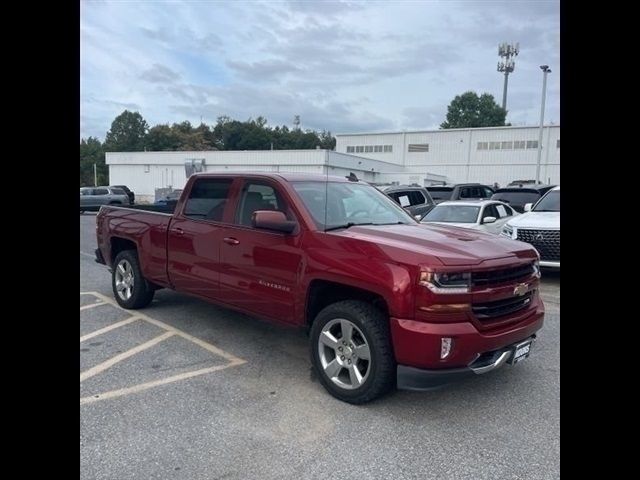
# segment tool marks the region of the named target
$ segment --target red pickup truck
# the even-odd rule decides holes
[[[421,390],[434,388],[459,377],[481,374],[526,359],[543,321],[544,307],[539,295],[539,256],[534,248],[522,242],[467,229],[419,224],[390,198],[354,176],[344,178],[296,174],[245,173],[225,174],[204,173],[191,176],[176,207],[131,206],[125,207],[103,206],[98,215],[96,261],[110,267],[114,297],[123,308],[136,309],[149,305],[157,289],[168,288],[272,321],[309,329],[311,360],[324,387],[335,397],[351,403],[365,403],[396,387]]]

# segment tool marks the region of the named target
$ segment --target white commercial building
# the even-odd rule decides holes
[[[318,150],[207,151],[137,152],[106,152],[106,162],[109,167],[109,184],[114,185],[126,185],[136,193],[136,198],[143,202],[155,200],[156,189],[182,189],[191,171],[217,172],[222,171],[250,171],[310,173],[343,176],[353,172],[362,180],[379,183],[404,183],[424,185],[433,181],[498,183],[502,186],[514,180],[534,179],[536,175],[539,127],[496,127],[492,128],[457,129],[382,133],[337,134],[336,151]],[[556,184],[560,184],[560,126],[545,126],[543,132],[540,181]]]
[[[377,182],[382,174],[397,170],[397,165],[354,155],[349,155],[327,150],[268,150],[264,151],[182,151],[160,152],[106,152],[106,163],[109,168],[109,185],[126,185],[136,193],[136,201],[146,202],[154,201],[156,189],[182,189],[187,181],[187,171],[192,170],[210,172],[239,171],[290,172],[345,176],[352,172],[364,181]]]
[[[436,175],[446,176],[451,183],[472,182],[492,183],[497,182],[502,186],[514,180],[535,179],[538,153],[539,127],[500,127],[381,133],[337,134],[336,152],[359,155],[399,166],[394,182],[423,184],[425,180]],[[560,125],[550,125],[543,128],[540,176],[542,182],[560,184]]]

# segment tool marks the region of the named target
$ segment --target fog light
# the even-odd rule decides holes
[[[441,359],[445,359],[450,353],[452,344],[452,338],[444,337],[441,340],[441,350],[440,357]]]

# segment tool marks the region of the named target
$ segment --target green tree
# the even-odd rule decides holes
[[[105,154],[101,142],[96,138],[90,136],[86,140],[81,138],[80,147],[80,186],[94,186],[94,163],[97,167],[97,175],[98,185],[105,185],[108,181],[108,170],[105,161]]]
[[[330,131],[323,130],[319,136],[320,144],[320,148],[330,150],[335,150],[336,144],[336,138],[332,136]]]
[[[116,117],[112,123],[109,132],[107,132],[104,144],[105,151],[143,151],[145,147],[145,141],[149,126],[140,113],[126,110]]]
[[[164,124],[160,124],[149,129],[145,142],[146,148],[149,151],[174,151],[179,149],[181,145],[181,137],[177,131],[176,133],[171,126]]]
[[[484,127],[505,126],[505,120],[507,111],[498,105],[492,95],[485,93],[479,96],[473,91],[469,91],[455,97],[448,107],[446,119],[440,126],[442,129],[459,128],[471,128]]]

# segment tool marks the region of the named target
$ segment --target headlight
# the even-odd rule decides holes
[[[512,238],[513,234],[513,227],[507,224],[506,223],[503,227],[501,234],[510,238]]]
[[[445,293],[449,294],[468,293],[469,291],[471,280],[471,273],[461,273],[457,272],[447,273],[421,272],[419,282],[420,285],[425,286],[435,293]]]
[[[541,272],[540,269],[539,260],[536,260],[533,264],[534,275],[538,278],[542,277],[541,276]]]

